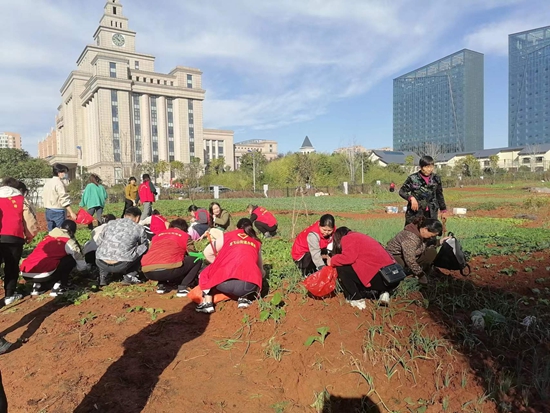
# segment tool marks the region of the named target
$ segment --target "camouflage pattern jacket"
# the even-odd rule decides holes
[[[438,210],[446,211],[446,206],[443,194],[443,190],[441,180],[439,176],[435,174],[431,174],[427,184],[420,172],[418,172],[410,175],[400,189],[399,194],[402,198],[408,201],[406,216],[406,224],[412,222],[415,217],[422,215],[431,218],[438,219]],[[417,200],[419,207],[417,211],[412,211],[410,200],[411,196]]]

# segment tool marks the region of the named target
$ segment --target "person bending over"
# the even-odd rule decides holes
[[[379,297],[381,304],[388,305],[390,300],[390,293],[399,283],[392,285],[386,285],[380,271],[384,267],[395,264],[395,260],[378,241],[367,235],[352,231],[346,227],[339,227],[334,234],[334,242],[333,255],[327,259],[327,264],[336,268],[339,282],[343,290],[346,299],[352,306],[362,310],[366,308],[365,299]]]
[[[194,205],[188,207],[188,211],[191,217],[192,229],[201,237],[208,230],[210,221],[210,214],[206,209],[198,207]]]
[[[423,216],[427,218],[438,219],[438,210],[444,215],[447,209],[443,193],[443,189],[440,177],[434,173],[434,159],[430,156],[423,156],[419,162],[420,170],[408,177],[402,186],[399,191],[399,195],[408,202],[407,207],[405,225],[410,224],[416,217]]]
[[[163,294],[173,287],[178,286],[176,296],[181,297],[186,297],[189,292],[189,288],[196,279],[200,270],[202,263],[199,259],[196,263],[195,258],[188,255],[189,236],[187,232],[188,226],[187,222],[183,219],[177,219],[170,222],[168,229],[165,229],[154,236],[148,251],[141,259],[142,270],[146,278],[158,282],[156,293]]]
[[[428,283],[427,276],[431,271],[433,262],[437,254],[436,246],[427,246],[435,237],[441,236],[443,228],[442,223],[436,219],[426,218],[421,216],[416,218],[413,222],[409,224],[392,239],[388,243],[386,249],[405,270],[407,273],[411,273],[418,278],[419,282],[424,285]],[[448,238],[449,237],[443,237],[436,245]]]
[[[99,222],[100,225],[92,230],[90,240],[85,243],[82,249],[84,254],[86,263],[91,265],[92,267],[96,267],[96,259],[97,241],[100,235],[105,228],[108,222],[116,220],[116,217],[112,214],[105,214]]]
[[[21,263],[21,272],[24,279],[29,282],[33,282],[32,296],[37,296],[42,294],[52,285],[50,296],[54,297],[62,295],[67,291],[70,272],[76,267],[78,271],[83,271],[89,268],[82,254],[80,246],[75,238],[77,227],[76,222],[69,220],[65,220],[62,224],[60,228],[55,228],[39,243],[28,257]]]
[[[252,226],[252,222],[247,218],[241,218],[237,224],[237,230],[224,233],[224,244],[214,262],[203,271],[199,278],[199,284],[203,294],[203,302],[196,307],[196,312],[209,313],[214,312],[213,295],[217,293],[222,293],[237,299],[239,308],[248,308],[260,290],[265,273],[263,267],[261,251],[261,243]]]
[[[210,221],[210,228],[215,228],[220,229],[224,231],[227,230],[230,225],[230,215],[228,211],[221,208],[220,204],[216,202],[212,202],[209,207]]]
[[[169,226],[169,222],[165,217],[161,215],[159,211],[155,209],[149,217],[144,220],[140,221],[139,224],[145,227],[147,234],[149,240],[151,240],[154,236],[162,231],[166,230]]]
[[[85,189],[79,206],[86,208],[88,213],[93,216],[95,213],[99,225],[101,220],[106,201],[108,196],[105,187],[101,184],[101,180],[99,176],[95,174],[90,174],[89,181]],[[88,225],[89,230],[93,230],[93,222]]]
[[[13,178],[5,178],[0,189],[0,262],[4,262],[4,282],[5,294],[4,301],[5,305],[9,305],[21,299],[22,295],[16,293],[17,282],[19,275],[19,266],[25,242],[30,243],[37,233],[37,227],[35,218],[25,201],[24,195],[21,190],[26,191],[26,187],[19,181]]]
[[[250,219],[254,224],[258,231],[260,231],[265,238],[269,238],[275,236],[277,232],[278,226],[277,221],[274,215],[266,209],[262,207],[256,205],[248,204],[247,211],[250,215]]]
[[[147,251],[148,243],[147,235],[144,227],[138,224],[142,214],[138,207],[129,207],[123,219],[111,221],[106,225],[97,240],[96,263],[100,270],[99,279],[99,285],[104,286],[108,284],[108,275],[123,275],[123,282],[127,284],[134,284],[139,283],[138,272],[140,268],[140,261],[143,254]]]
[[[320,220],[304,230],[296,237],[291,252],[292,257],[298,267],[304,276],[306,276],[320,269],[326,265],[326,260],[328,257],[328,248],[332,242],[332,238],[335,228],[335,220],[333,216],[329,214],[322,215]]]

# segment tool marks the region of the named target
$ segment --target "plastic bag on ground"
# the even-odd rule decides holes
[[[330,266],[325,266],[320,270],[312,274],[305,279],[303,283],[309,292],[313,295],[318,297],[322,297],[331,294],[335,290],[336,286],[337,273],[336,269]]]
[[[506,318],[502,315],[494,310],[488,309],[483,309],[471,312],[471,319],[473,324],[475,328],[482,329],[486,326],[491,327],[500,324],[506,323]]]

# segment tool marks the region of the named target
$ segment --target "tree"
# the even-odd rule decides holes
[[[225,172],[225,156],[224,158],[223,156],[218,158],[210,160],[209,164],[208,165],[208,173],[218,175]]]
[[[258,172],[264,168],[267,163],[267,160],[263,153],[259,151],[252,151],[245,154],[241,157],[240,164],[240,169],[246,172],[252,173],[254,169]]]
[[[425,142],[421,144],[420,144],[416,150],[414,151],[421,156],[431,156],[436,162],[440,154],[444,153],[442,146],[440,144],[433,142]]]
[[[490,169],[492,180],[493,185],[495,181],[495,176],[498,170],[499,156],[495,154],[490,156],[489,155]]]
[[[13,176],[13,170],[21,163],[27,161],[31,158],[27,151],[18,149],[6,148],[4,149],[0,149],[0,177],[4,177]]]
[[[455,166],[455,174],[461,174],[467,177],[479,177],[481,174],[481,169],[480,165],[479,160],[472,155],[468,155],[458,161]]]
[[[200,179],[202,175],[204,170],[200,158],[195,157],[191,157],[190,163],[185,165],[182,176],[182,178],[184,185],[189,191],[189,195],[192,201],[194,202],[196,191],[195,189],[199,187],[200,183]]]
[[[174,160],[176,161],[174,161],[170,162],[170,166],[171,174],[172,172],[174,178],[180,178],[185,168],[185,166],[183,162]]]
[[[412,155],[408,155],[405,159],[405,161],[404,166],[407,173],[410,174],[414,172],[414,167],[415,169],[414,162],[414,156]]]
[[[170,165],[167,161],[163,160],[159,160],[156,164],[154,168],[155,176],[155,180],[159,175],[161,178],[161,183],[162,185],[163,181],[164,174],[170,170]]]

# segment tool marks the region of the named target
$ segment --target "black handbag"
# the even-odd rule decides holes
[[[384,282],[388,286],[392,286],[397,284],[407,277],[401,265],[395,263],[384,267],[379,270]]]

